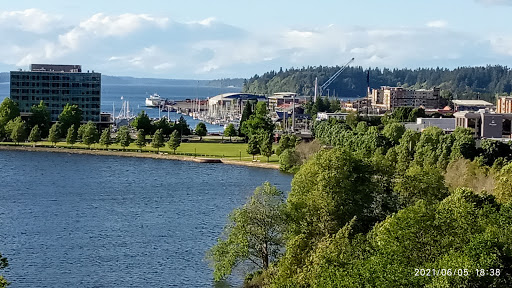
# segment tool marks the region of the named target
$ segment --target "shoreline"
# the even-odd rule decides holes
[[[253,162],[233,160],[226,159],[183,156],[168,154],[159,154],[147,152],[114,151],[112,150],[101,150],[73,149],[56,147],[54,148],[44,147],[22,146],[0,145],[0,150],[44,152],[79,154],[106,156],[132,157],[139,158],[145,158],[169,160],[180,161],[186,161],[200,163],[206,163],[211,162],[208,160],[221,160],[216,163],[223,163],[221,164],[271,169],[279,169],[279,164],[257,162]]]

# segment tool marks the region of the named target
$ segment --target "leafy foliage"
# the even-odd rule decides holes
[[[146,146],[146,142],[144,130],[143,129],[139,129],[137,132],[137,137],[134,143],[135,143],[136,146],[142,149],[142,148]]]
[[[209,250],[207,254],[207,259],[209,259],[214,269],[214,279],[217,281],[222,279],[229,275],[234,267],[248,260],[257,267],[266,270],[271,262],[276,259],[282,248],[283,236],[285,220],[284,211],[284,200],[283,193],[266,181],[262,186],[256,188],[253,194],[245,205],[234,210],[229,216],[229,223],[224,227],[223,237],[219,238],[216,245]]]
[[[64,135],[71,126],[74,125],[75,127],[79,127],[82,120],[82,112],[78,105],[70,105],[68,102],[59,116],[58,119],[60,123],[60,126],[59,137],[63,137]]]
[[[26,128],[25,123],[21,118],[20,116],[19,116],[14,119],[8,122],[6,126],[6,131],[8,131],[10,135],[9,134],[9,138],[17,144],[26,140],[27,136],[27,132]]]
[[[4,98],[4,99],[0,105],[0,138],[6,137],[5,132],[5,127],[9,121],[13,120],[20,115],[19,109],[17,104],[9,98]]]
[[[207,129],[205,123],[201,122],[199,122],[196,126],[194,131],[196,135],[197,135],[201,138],[199,139],[202,140],[202,137],[207,135]]]
[[[37,142],[41,140],[41,132],[38,125],[37,127],[37,125],[33,127],[29,135],[28,141],[29,140],[31,142]]]
[[[67,132],[66,143],[70,144],[72,145],[76,143],[78,137],[78,133],[77,130],[73,124],[68,130]]]
[[[51,127],[49,131],[48,141],[49,141],[55,145],[58,141],[60,137],[59,136],[60,126],[60,122],[55,122]]]
[[[111,134],[110,136],[111,127],[104,129],[101,134],[99,141],[100,145],[104,145],[107,149],[112,143]]]
[[[131,124],[131,126],[135,128],[138,131],[142,130],[144,135],[151,135],[153,131],[153,125],[149,117],[145,112],[143,109],[137,116]]]
[[[167,143],[168,147],[173,150],[174,153],[176,153],[176,149],[180,146],[181,142],[180,135],[176,129],[170,136],[170,138],[168,142]]]
[[[237,132],[234,125],[231,122],[226,128],[224,131],[224,135],[230,137],[230,143],[231,141],[232,137],[237,135]]]
[[[28,127],[31,129],[38,125],[41,132],[41,137],[46,138],[48,135],[51,124],[50,112],[48,111],[47,107],[41,99],[39,104],[31,107],[30,112],[33,114],[29,118],[28,123]]]
[[[164,139],[162,134],[163,134],[162,130],[158,129],[154,134],[151,144],[151,145],[153,148],[157,148],[158,151],[158,153],[160,148],[165,146]]]
[[[91,145],[97,143],[99,139],[99,135],[98,131],[96,127],[96,124],[91,121],[87,122],[89,123],[83,125],[84,127],[82,138],[82,143],[86,145],[90,148]]]
[[[125,148],[125,147],[129,146],[132,141],[132,139],[130,135],[130,132],[127,126],[124,126],[120,127],[117,133],[116,142],[118,142],[121,147]]]

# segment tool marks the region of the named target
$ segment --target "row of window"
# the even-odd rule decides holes
[[[17,94],[43,94],[47,95],[49,94],[58,95],[62,94],[63,95],[100,95],[101,91],[98,90],[94,91],[74,90],[70,90],[44,89],[40,90],[36,89],[11,89],[11,94],[13,97]]]
[[[39,87],[66,88],[70,88],[68,87],[77,88],[89,88],[94,89],[101,88],[101,85],[98,83],[87,83],[71,82],[73,83],[67,82],[63,83],[45,82],[11,82],[11,87]]]
[[[19,75],[11,73],[11,80],[30,80],[34,81],[41,80],[45,80],[50,81],[48,80],[57,81],[100,81],[102,77],[95,76],[75,75],[77,76],[67,75],[29,75],[25,74],[23,75]]]

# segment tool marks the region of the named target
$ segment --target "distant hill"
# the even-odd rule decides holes
[[[231,79],[231,78],[212,80],[204,80],[182,79],[172,79],[150,78],[138,78],[126,76],[118,76],[102,75],[102,85],[150,85],[189,86],[207,86],[224,88],[229,86],[240,88],[243,86],[245,79],[241,78],[237,78]],[[0,83],[10,82],[10,76],[9,72],[0,72]]]
[[[382,86],[396,86],[409,87],[415,89],[430,89],[435,86],[445,90],[442,94],[446,99],[480,99],[495,103],[495,94],[504,94],[509,95],[512,91],[512,70],[505,66],[495,65],[497,66],[473,67],[460,67],[455,69],[437,68],[400,69],[376,68],[370,69],[370,87],[375,88]],[[310,96],[314,95],[314,81],[317,76],[319,86],[326,82],[330,77],[338,71],[341,67],[332,67],[321,66],[315,67],[292,68],[285,70],[267,72],[261,75],[252,76],[244,85],[243,92],[270,94],[277,92],[289,91],[298,93],[302,95]],[[333,83],[327,87],[330,91],[324,91],[325,95],[334,93],[339,97],[365,97],[367,89],[367,69],[359,67],[347,67]]]

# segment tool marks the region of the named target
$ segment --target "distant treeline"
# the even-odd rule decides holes
[[[504,93],[509,94],[512,90],[512,76],[511,69],[505,66],[499,66],[473,67],[462,67],[451,70],[444,68],[421,68],[413,70],[407,69],[370,68],[370,88],[377,88],[384,86],[397,86],[429,89],[435,86],[452,93],[454,99],[480,99],[494,102],[495,95]],[[243,92],[270,94],[285,91],[295,92],[307,96],[314,96],[314,87],[315,77],[318,77],[318,85],[320,86],[328,80],[340,67],[333,67],[320,66],[316,67],[293,68],[285,70],[267,72],[260,76],[256,74],[244,83]],[[328,94],[340,97],[362,97],[366,95],[367,87],[367,69],[360,66],[355,67],[348,67],[324,92],[324,96]]]

